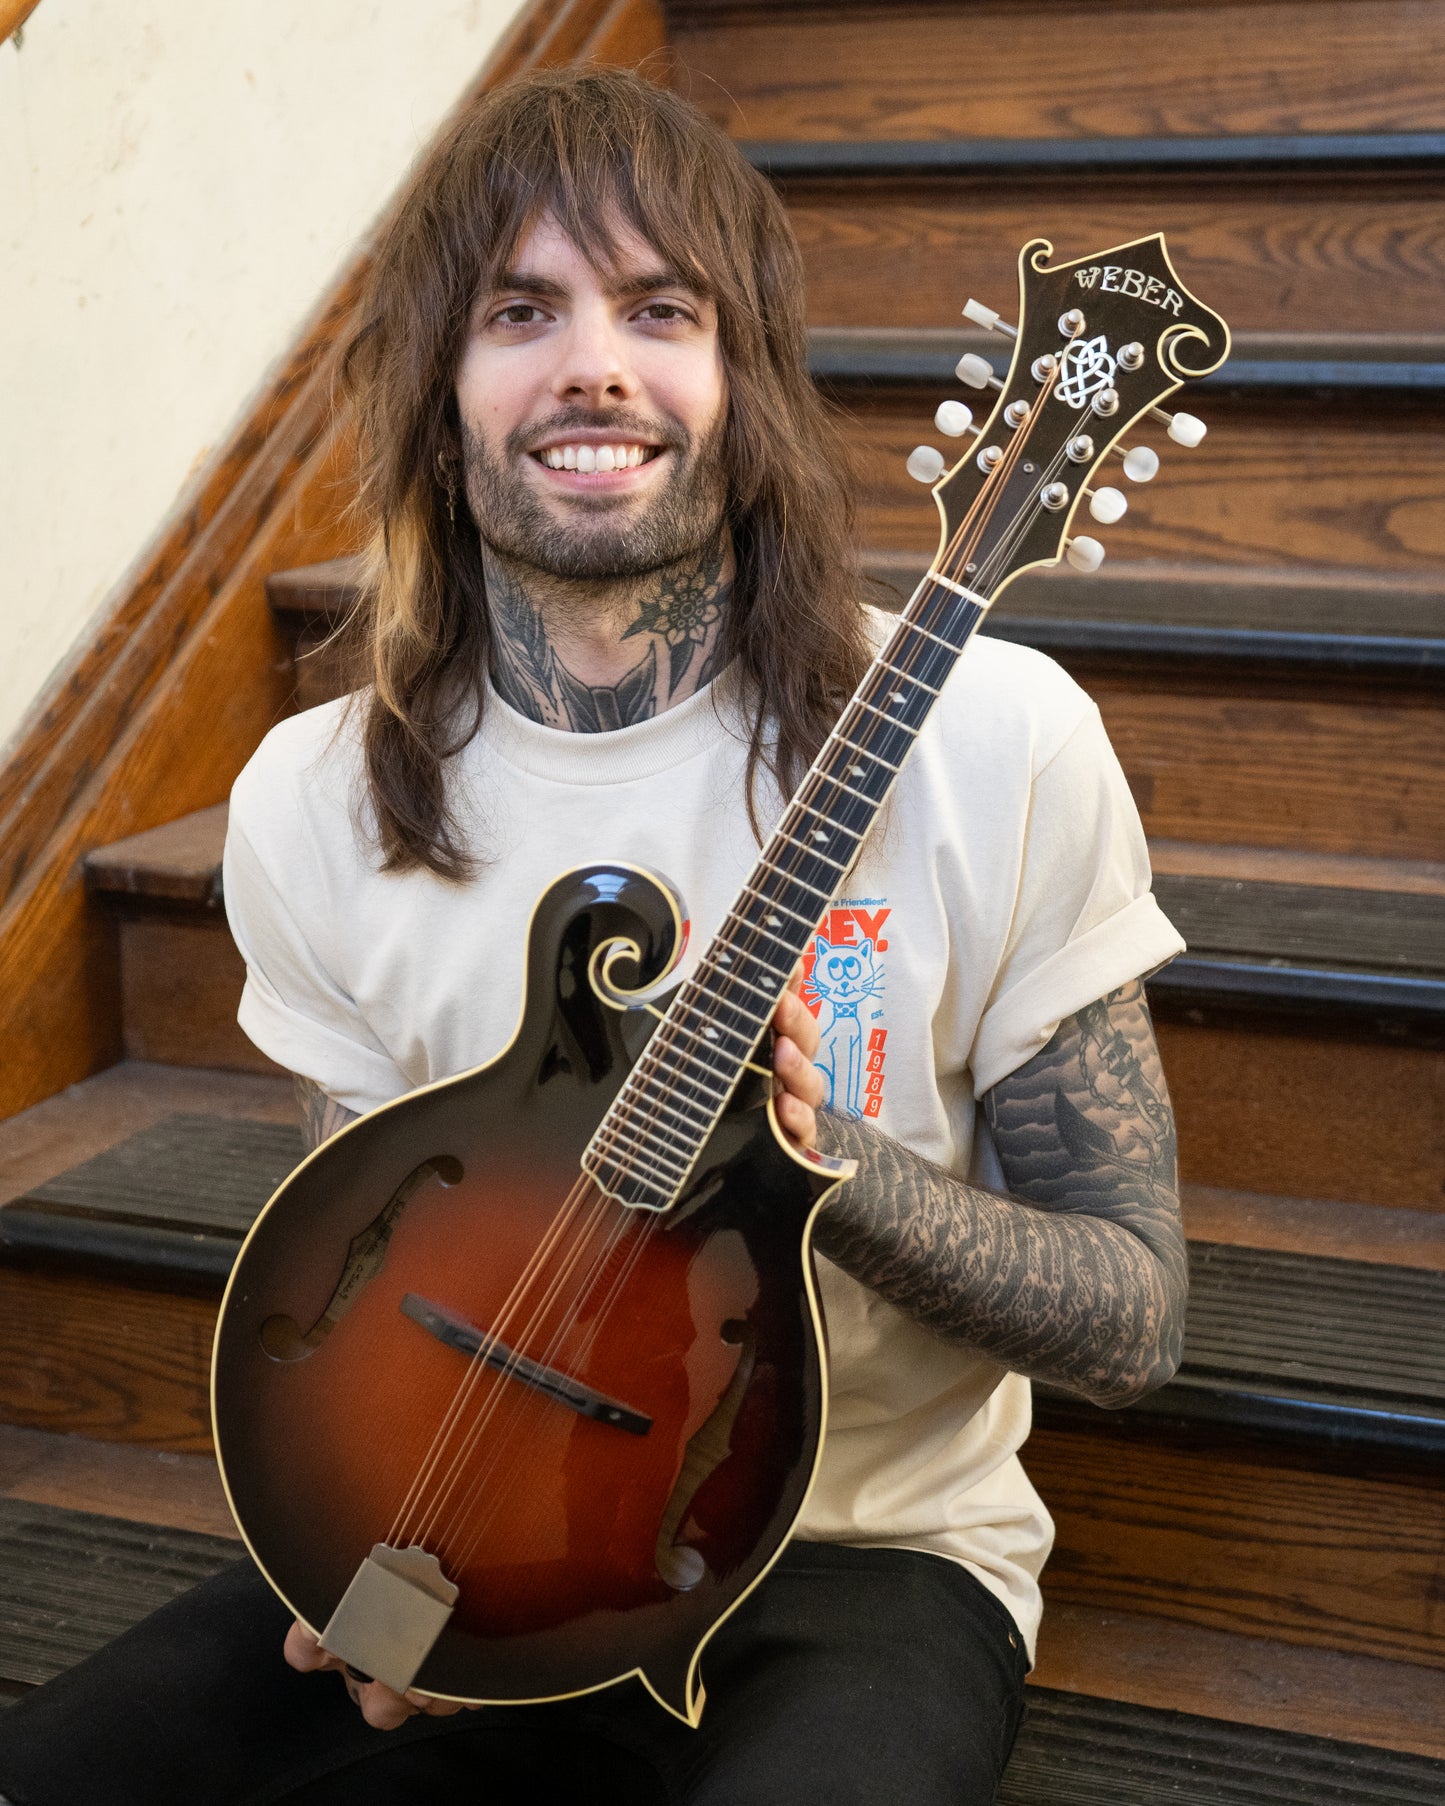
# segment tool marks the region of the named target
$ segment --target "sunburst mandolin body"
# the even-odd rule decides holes
[[[514,1041],[494,1062],[368,1113],[314,1153],[270,1200],[242,1249],[224,1302],[212,1374],[218,1454],[236,1520],[266,1577],[299,1618],[319,1634],[373,1545],[389,1538],[426,1547],[458,1590],[454,1611],[413,1684],[436,1695],[490,1702],[552,1699],[596,1688],[637,1670],[664,1705],[691,1722],[701,1709],[697,1656],[709,1635],[774,1560],[802,1507],[817,1458],[824,1416],[824,1364],[808,1244],[809,1221],[831,1179],[801,1162],[775,1127],[766,1083],[750,1074],[721,1118],[680,1200],[668,1213],[625,1207],[591,1187],[558,1232],[584,1150],[656,1022],[646,1011],[622,1012],[594,989],[597,953],[622,939],[637,946],[636,987],[662,981],[681,950],[681,912],[666,885],[635,869],[595,867],[563,877],[540,900],[529,935],[525,1007]],[[445,1338],[460,1324],[535,1365],[522,1371]]]

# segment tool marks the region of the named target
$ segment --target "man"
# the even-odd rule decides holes
[[[79,1764],[108,1753],[94,1801],[290,1801],[618,1799],[705,1802],[988,1802],[1016,1730],[1051,1528],[1016,1458],[1028,1426],[1028,1374],[1114,1406],[1167,1379],[1178,1359],[1185,1280],[1170,1110],[1139,979],[1181,946],[1151,900],[1140,825],[1091,703],[1046,659],[993,641],[968,650],[814,944],[804,995],[787,995],[774,1018],[779,1121],[791,1136],[859,1163],[819,1221],[820,1282],[831,1339],[831,1419],[821,1470],[793,1544],[707,1648],[702,1729],[679,1726],[632,1682],[577,1701],[471,1713],[349,1673],[294,1624],[257,1576],[244,1566],[198,1590],[11,1714],[0,1734],[0,1782],[25,1806],[61,1806]],[[882,632],[850,576],[847,495],[836,434],[806,379],[800,262],[776,197],[691,108],[627,75],[582,72],[533,77],[484,101],[422,168],[378,256],[365,323],[352,350],[367,506],[377,530],[363,633],[370,681],[356,699],[281,724],[237,781],[226,867],[227,906],[249,970],[240,1019],[258,1045],[296,1073],[313,1145],[367,1107],[494,1056],[511,1036],[521,1001],[523,932],[535,897],[560,870],[610,856],[669,871],[691,904],[696,950],[721,921],[769,823],[859,679]]]

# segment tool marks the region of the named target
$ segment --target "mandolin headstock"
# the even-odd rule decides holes
[[[1104,551],[1096,540],[1072,531],[1081,511],[1106,524],[1121,517],[1128,503],[1110,483],[1109,460],[1124,456],[1124,474],[1147,482],[1159,460],[1147,446],[1128,452],[1121,442],[1134,424],[1154,413],[1177,443],[1194,446],[1204,435],[1204,425],[1187,414],[1163,415],[1159,406],[1184,384],[1218,369],[1228,355],[1231,337],[1225,321],[1191,294],[1174,271],[1161,233],[1104,252],[1055,265],[1049,240],[1032,240],[1019,252],[1020,314],[1016,331],[974,301],[964,311],[975,323],[1015,336],[1007,378],[997,381],[986,359],[968,353],[957,370],[965,384],[999,390],[996,404],[981,428],[971,426],[960,403],[944,403],[936,419],[942,431],[973,434],[964,457],[943,475],[940,455],[922,446],[908,462],[911,473],[932,484],[943,525],[934,571],[990,600],[1023,570],[1066,558],[1079,569],[1096,569]]]

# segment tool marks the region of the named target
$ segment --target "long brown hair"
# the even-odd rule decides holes
[[[372,528],[368,580],[351,629],[370,688],[361,698],[366,771],[381,852],[387,869],[426,867],[447,878],[466,878],[477,864],[449,804],[445,767],[479,728],[492,636],[478,535],[463,502],[449,518],[448,482],[461,468],[455,376],[474,299],[508,265],[522,237],[546,213],[600,269],[612,264],[617,222],[631,228],[675,270],[693,273],[716,305],[729,401],[721,446],[737,572],[719,651],[738,666],[751,702],[746,794],[751,815],[760,768],[790,791],[818,749],[868,662],[860,583],[851,558],[851,489],[840,431],[807,377],[801,257],[778,197],[722,133],[686,101],[625,71],[590,69],[537,72],[491,92],[455,124],[419,167],[379,247],[344,370],[357,410],[361,467],[360,505]]]

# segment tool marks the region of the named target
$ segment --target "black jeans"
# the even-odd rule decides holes
[[[574,1701],[415,1718],[390,1734],[368,1728],[335,1673],[297,1675],[280,1656],[289,1616],[248,1560],[222,1571],[0,1716],[0,1792],[19,1806],[485,1806],[563,1802],[573,1806],[951,1806],[989,1806],[1022,1715],[1025,1649],[1009,1614],[966,1570],[939,1558],[902,1551],[795,1542],[704,1651],[707,1704],[697,1732],[669,1717],[634,1680]]]

